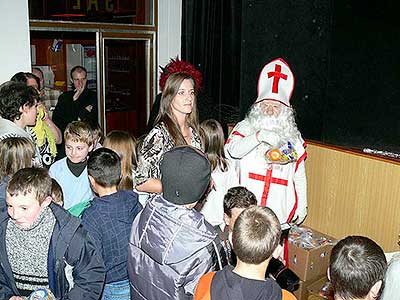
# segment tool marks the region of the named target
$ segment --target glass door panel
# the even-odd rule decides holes
[[[105,131],[107,133],[113,130],[125,130],[137,137],[144,133],[146,129],[148,105],[150,98],[149,73],[149,40],[144,39],[110,38],[104,38],[103,44],[104,52],[104,100],[105,122]]]

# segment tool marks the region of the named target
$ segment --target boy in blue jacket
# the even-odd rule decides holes
[[[24,168],[14,174],[8,185],[6,194],[7,212],[0,213],[0,262],[0,299],[13,300],[21,300],[23,296],[28,296],[32,291],[43,288],[49,288],[57,299],[92,300],[98,300],[104,284],[105,271],[103,260],[93,241],[80,224],[80,219],[74,217],[52,201],[51,194],[52,181],[46,169],[32,168]]]
[[[128,245],[132,222],[142,207],[138,200],[138,196],[135,192],[126,190],[116,190],[121,178],[121,162],[117,153],[107,148],[99,148],[90,154],[87,165],[89,180],[94,191],[100,197],[94,198],[91,202],[91,206],[84,211],[82,218],[82,222],[84,227],[94,239],[97,244],[101,249],[106,268],[106,279],[102,299],[123,299],[130,300],[130,291],[127,268],[128,250]]]

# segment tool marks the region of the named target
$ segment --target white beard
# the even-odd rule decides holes
[[[290,107],[282,106],[281,111],[278,117],[272,116],[267,115],[263,113],[258,104],[254,104],[250,110],[246,118],[252,127],[254,132],[258,131],[262,129],[272,131],[276,133],[281,137],[283,141],[289,141],[293,143],[299,139],[301,135],[297,128],[295,121],[293,109]]]

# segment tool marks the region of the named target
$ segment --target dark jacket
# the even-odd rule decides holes
[[[50,207],[56,219],[56,221],[51,239],[48,255],[48,262],[49,286],[57,299],[67,300],[98,300],[104,284],[105,272],[104,264],[100,254],[93,241],[87,234],[80,224],[80,219],[74,217],[58,205],[51,203]],[[9,218],[8,213],[2,212],[0,215],[0,299],[8,299],[14,295],[19,295],[12,273],[11,267],[7,255],[5,241],[6,228]],[[65,273],[65,269],[67,265],[72,266],[73,287],[71,289]]]
[[[211,300],[217,299],[220,300],[282,300],[282,291],[279,285],[273,279],[267,279],[264,281],[245,278],[233,272],[233,266],[227,266],[221,271],[216,273],[211,284]]]
[[[107,196],[96,198],[91,201],[91,206],[84,211],[82,218],[82,223],[84,227],[94,239],[99,249],[102,249],[102,254],[106,268],[106,283],[116,282],[128,279],[127,265],[128,253],[128,248],[129,238],[133,220],[143,207],[138,201],[138,195],[132,191],[122,190]]]
[[[74,92],[73,90],[62,93],[59,98],[56,106],[52,115],[52,119],[56,126],[59,128],[61,132],[64,132],[67,126],[70,122],[80,120],[84,121],[88,121],[92,124],[98,123],[98,113],[97,94],[93,91],[86,88],[75,102],[73,99]],[[65,153],[64,138],[62,143],[57,145],[57,160],[65,157]],[[85,108],[90,105],[92,106],[92,110],[90,112]]]
[[[131,299],[147,299],[151,300],[176,299],[192,299],[198,281],[203,274],[216,269],[225,262],[216,263],[216,258],[221,256],[224,251],[212,226],[207,222],[201,214],[193,209],[190,210],[182,206],[178,206],[167,201],[158,194],[149,202],[133,222],[129,246],[128,263],[128,271],[131,284]]]
[[[89,120],[98,121],[97,93],[93,91],[86,88],[85,89],[76,101],[73,100],[73,96],[75,92],[72,90],[62,93],[58,99],[58,101],[52,116],[53,121],[63,133],[66,127],[70,122],[79,120]],[[90,112],[85,108],[89,105],[93,106]]]

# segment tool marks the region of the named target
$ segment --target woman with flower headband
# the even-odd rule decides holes
[[[138,163],[135,181],[137,191],[152,193],[161,193],[162,191],[159,165],[165,152],[170,150],[176,146],[185,145],[190,145],[201,150],[201,142],[198,133],[198,121],[196,101],[196,96],[198,89],[198,81],[188,73],[181,72],[170,75],[166,81],[163,91],[160,106],[160,111],[155,121],[156,125],[154,127],[146,137],[138,154]]]
[[[197,88],[200,92],[202,81],[202,76],[201,72],[196,69],[193,65],[185,61],[180,60],[177,55],[176,59],[171,59],[169,63],[164,67],[160,67],[161,71],[159,83],[160,88],[161,92],[156,97],[152,107],[147,125],[147,133],[154,127],[156,119],[160,109],[160,105],[162,94],[162,90],[163,92],[168,77],[172,74],[181,72],[190,74],[196,82]],[[209,118],[210,116],[206,117]]]

